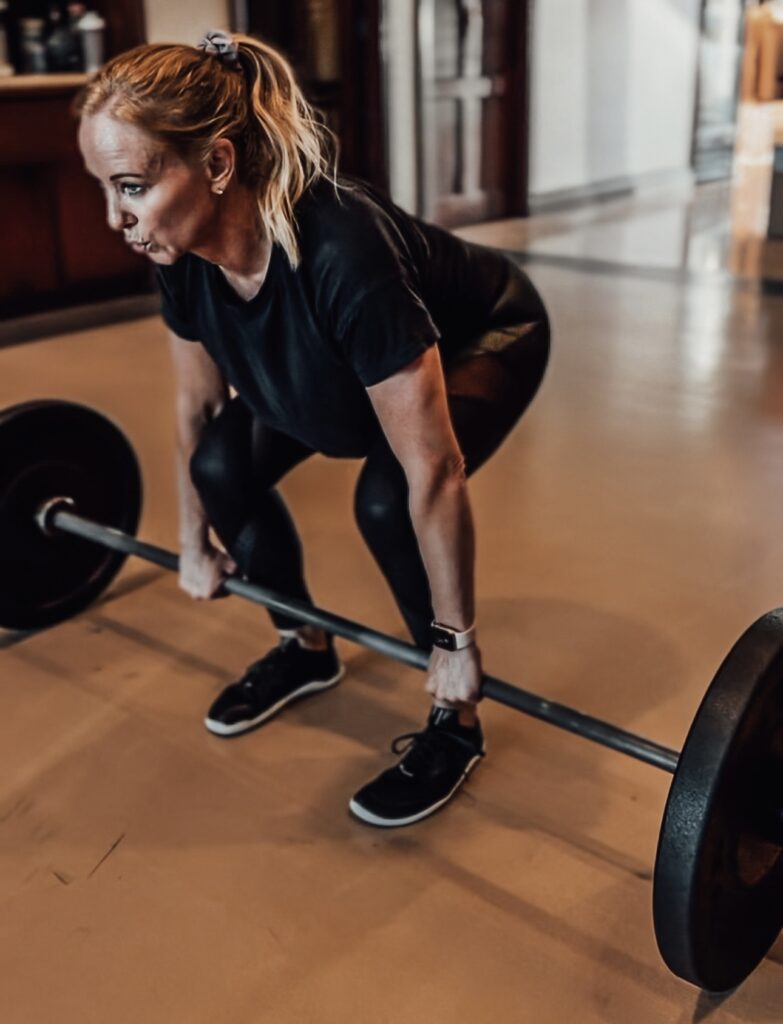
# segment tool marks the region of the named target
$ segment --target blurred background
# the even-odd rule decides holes
[[[734,0],[230,0],[0,0],[0,405],[51,396],[95,406],[122,427],[137,450],[146,486],[142,537],[177,547],[174,376],[147,264],[107,228],[100,189],[82,170],[70,107],[91,66],[145,40],[196,43],[208,28],[231,27],[260,35],[283,49],[341,142],[342,167],[387,189],[404,208],[506,252],[525,265],[550,310],[555,341],[548,379],[530,414],[470,485],[479,542],[476,590],[488,670],[670,746],[680,746],[706,685],[732,642],[762,611],[781,603],[783,459],[783,3]],[[445,816],[401,836],[358,828],[345,814],[346,797],[377,771],[389,738],[419,726],[423,698],[414,673],[346,648],[347,683],[238,746],[205,735],[202,710],[273,638],[263,616],[245,601],[189,602],[170,576],[133,560],[100,604],[56,629],[0,636],[0,823],[2,1024],[250,1024],[506,1021],[593,1024],[780,1024],[783,939],[746,986],[712,1000],[666,974],[650,928],[650,867],[666,790],[665,774],[488,706],[491,758]],[[304,538],[309,580],[319,604],[385,632],[402,627],[391,598],[349,517],[358,462],[315,457],[288,475],[281,486]]]
[[[777,162],[783,173],[783,107],[783,3],[728,0],[158,0],[90,0],[90,5],[62,0],[0,0],[0,222],[4,225],[0,272],[0,340],[17,340],[37,330],[29,316],[70,310],[63,327],[97,303],[119,318],[153,310],[149,268],[105,227],[100,192],[81,167],[69,105],[88,73],[109,56],[145,41],[195,42],[209,28],[223,26],[256,34],[278,45],[292,61],[310,97],[340,138],[343,169],[385,187],[404,208],[471,236],[539,260],[590,260],[776,280],[783,276],[777,237],[783,234],[783,188],[778,198]]]

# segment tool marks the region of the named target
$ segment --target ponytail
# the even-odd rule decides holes
[[[334,163],[329,144],[334,137],[316,119],[313,110],[304,97],[286,60],[273,48],[249,36],[236,36],[239,62],[249,86],[248,128],[245,137],[246,171],[252,173],[255,164],[255,180],[264,184],[257,194],[260,214],[269,236],[279,243],[286,253],[292,266],[298,265],[298,247],[295,231],[294,208],[301,195],[321,176],[334,176]]]

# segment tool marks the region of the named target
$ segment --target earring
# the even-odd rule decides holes
[[[223,195],[225,190],[222,188],[218,188],[213,191],[218,195],[221,196]]]

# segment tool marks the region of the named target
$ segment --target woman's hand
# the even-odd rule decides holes
[[[482,676],[481,655],[478,647],[474,644],[452,653],[435,647],[430,656],[426,689],[436,700],[448,703],[477,703],[480,699],[480,688]]]
[[[224,552],[208,542],[206,546],[184,547],[180,554],[179,587],[195,599],[204,600],[216,597],[226,577],[237,571],[237,564]]]

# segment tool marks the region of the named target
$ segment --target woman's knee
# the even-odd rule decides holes
[[[226,493],[226,488],[231,485],[231,475],[225,446],[216,442],[214,438],[207,435],[202,437],[192,454],[189,463],[189,474],[194,487],[200,496],[205,497],[221,493]]]
[[[537,391],[543,380],[551,357],[551,328],[548,314],[542,306],[542,317],[534,326],[528,341],[528,346],[520,345],[520,357],[523,362],[523,372],[530,378],[533,394]]]
[[[501,360],[512,373],[516,380],[522,385],[523,407],[527,405],[538,390],[544,378],[551,356],[552,335],[550,318],[544,302],[530,281],[526,279],[527,303],[526,307],[528,320],[520,325],[518,337],[498,353]]]
[[[372,549],[384,543],[401,527],[405,527],[409,522],[407,483],[402,469],[396,461],[391,458],[385,459],[382,467],[373,464],[371,455],[358,480],[354,498],[354,514],[361,533]]]
[[[250,472],[249,457],[252,422],[246,409],[235,399],[225,405],[221,412],[205,426],[189,461],[190,479],[201,497],[231,493],[241,483],[240,478]]]

